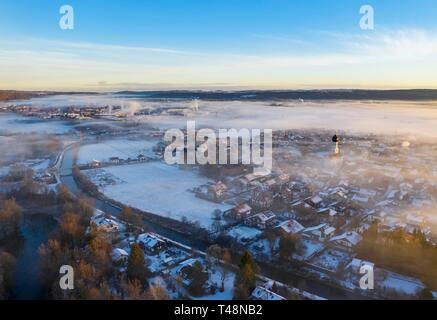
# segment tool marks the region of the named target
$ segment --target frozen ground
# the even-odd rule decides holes
[[[303,238],[300,243],[302,246],[302,254],[303,255],[299,256],[302,260],[306,260],[313,256],[316,253],[320,251],[324,248],[324,244],[318,241],[310,239],[307,239]]]
[[[193,297],[189,294],[185,288],[181,287],[173,291],[166,289],[169,296],[173,299],[177,299],[179,296],[178,291],[182,292],[187,296],[194,300],[232,300],[233,296],[234,288],[235,273],[229,271],[226,278],[224,282],[224,291],[217,290],[214,294],[207,294],[201,297]],[[221,287],[221,266],[215,266],[210,268],[208,274],[209,274],[208,283],[217,287]],[[168,283],[162,276],[157,276],[149,279],[151,284],[158,285],[161,287],[166,288]],[[176,277],[177,271],[181,266],[177,266],[169,269],[169,273],[173,282]],[[203,259],[195,258],[203,264],[205,263]]]
[[[228,231],[228,235],[236,239],[241,242],[246,242],[250,240],[254,239],[262,233],[262,231],[258,229],[250,227],[244,226],[236,226]]]
[[[222,293],[219,289],[215,294],[204,296],[197,299],[199,300],[233,300],[234,283],[235,277],[235,273],[229,271],[229,273],[225,280],[224,285],[224,290]],[[221,274],[218,270],[222,267],[215,267],[210,271],[209,275],[210,275],[209,279],[210,283],[214,283],[217,287],[221,287]]]
[[[378,284],[380,287],[391,290],[394,290],[398,292],[410,295],[415,295],[421,290],[425,288],[424,284],[419,281],[419,280],[398,274],[391,272],[387,272],[387,276],[384,281]]]
[[[266,239],[262,239],[257,241],[250,244],[249,248],[252,253],[260,258],[265,258],[270,259],[272,258],[272,254],[270,244],[268,240]],[[279,238],[276,238],[274,242],[274,249],[273,247],[274,252],[278,249],[279,245]]]
[[[193,171],[183,170],[175,166],[170,166],[160,162],[151,162],[142,164],[109,167],[104,169],[90,170],[84,171],[96,184],[100,184],[100,188],[106,196],[133,207],[152,213],[179,220],[185,217],[190,221],[197,221],[204,227],[209,228],[213,222],[212,215],[215,209],[225,210],[230,209],[230,205],[219,204],[201,199],[197,198],[194,193],[188,191],[194,188],[210,181],[206,178],[201,176],[197,173]],[[106,185],[101,183],[102,175],[102,170],[110,175],[114,177],[115,184]]]
[[[328,249],[320,255],[311,260],[311,264],[321,267],[328,270],[332,272],[338,272],[341,267],[345,267],[351,259],[348,253],[341,251],[332,249]]]
[[[81,148],[78,155],[78,164],[86,164],[96,160],[103,162],[103,161],[107,161],[112,157],[118,157],[121,159],[125,159],[129,158],[136,159],[138,155],[142,154],[148,157],[154,157],[153,148],[156,142],[152,141],[138,140],[116,139],[93,144],[86,145]]]

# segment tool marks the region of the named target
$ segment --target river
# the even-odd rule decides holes
[[[13,252],[17,259],[16,276],[15,288],[13,292],[13,298],[19,300],[37,300],[45,298],[40,282],[40,257],[38,253],[39,246],[47,242],[51,233],[55,228],[57,223],[52,217],[42,214],[29,216],[25,218],[21,231],[22,235],[22,239],[18,244],[14,245]]]

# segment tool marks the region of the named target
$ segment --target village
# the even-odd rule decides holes
[[[417,298],[424,290],[433,291],[420,277],[387,268],[367,258],[360,247],[370,232],[389,234],[402,230],[408,238],[420,236],[428,246],[437,246],[437,222],[432,214],[437,195],[437,168],[432,160],[437,152],[435,145],[404,136],[353,135],[341,132],[336,133],[337,140],[332,138],[332,132],[317,130],[277,130],[273,132],[273,170],[269,172],[255,172],[254,167],[245,165],[185,165],[167,166],[163,159],[165,146],[162,129],[149,128],[140,134],[136,133],[136,127],[113,130],[86,122],[79,129],[82,145],[78,148],[75,165],[90,184],[95,185],[107,201],[125,205],[194,226],[207,235],[206,241],[240,254],[247,250],[264,271],[280,270],[286,274],[341,289],[355,296],[372,299]],[[153,275],[149,281],[164,287],[171,298],[210,299],[233,299],[235,271],[230,263],[225,266],[204,251],[194,249],[153,232],[136,234],[126,231],[126,223],[108,212],[97,211],[91,223],[108,234],[116,245],[113,254],[113,261],[123,273],[132,244],[138,243],[144,251],[148,267]],[[250,295],[252,299],[322,299],[327,298],[291,284],[287,276],[278,279],[264,278],[261,271],[256,287]],[[58,159],[50,160],[29,160],[23,164],[39,169],[33,179],[40,184],[49,186],[51,191],[60,182],[56,166]],[[17,106],[13,112],[46,120],[59,116],[44,110]],[[360,288],[363,266],[371,267],[374,274],[374,289]],[[92,109],[92,115],[80,108],[79,116],[99,118],[108,108]],[[190,288],[192,282],[198,283],[194,274],[202,274],[202,290],[193,294]],[[5,186],[10,184],[6,174],[2,179]],[[170,180],[174,190],[170,190]]]
[[[389,232],[401,229],[412,235],[420,231],[431,245],[436,245],[435,223],[425,210],[435,202],[437,173],[433,167],[433,163],[422,158],[420,151],[427,147],[423,145],[414,146],[411,142],[398,140],[379,142],[377,137],[345,137],[341,144],[342,149],[334,151],[333,143],[320,133],[275,132],[275,169],[271,174],[250,173],[245,166],[231,165],[214,168],[199,168],[200,172],[214,178],[212,182],[189,189],[197,198],[216,203],[225,203],[232,208],[225,210],[215,210],[209,214],[212,222],[208,230],[211,242],[224,243],[232,247],[249,250],[257,260],[265,264],[288,265],[288,270],[310,278],[318,279],[360,294],[366,297],[380,298],[401,297],[415,297],[427,287],[421,280],[378,267],[374,262],[361,259],[354,249],[360,244],[366,231],[376,224],[379,232]],[[361,266],[370,266],[375,273],[375,290],[360,290]],[[117,166],[122,160],[111,158],[110,162]],[[162,147],[154,149],[157,155],[162,155]],[[294,249],[284,249],[285,242]]]

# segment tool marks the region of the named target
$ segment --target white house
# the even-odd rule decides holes
[[[291,219],[293,220],[288,220],[283,222],[279,224],[277,228],[282,232],[283,232],[286,234],[296,234],[300,232],[305,229],[300,223],[295,220]]]
[[[138,236],[137,242],[142,248],[150,253],[155,253],[162,249],[165,245],[165,241],[150,233],[143,233]]]
[[[245,224],[249,225],[250,226],[256,226],[261,229],[265,229],[267,227],[272,225],[276,217],[275,213],[268,211],[270,212],[267,212],[259,213],[245,220]]]
[[[373,269],[374,267],[374,263],[367,261],[359,259],[354,258],[346,267],[346,270],[350,270],[352,273],[356,274],[360,274],[360,271],[363,266],[368,266]]]
[[[231,218],[236,220],[240,220],[248,218],[251,214],[252,208],[248,205],[249,204],[243,203],[225,212],[225,215]]]
[[[110,232],[117,232],[122,231],[123,227],[123,224],[122,224],[117,221],[112,217],[107,217],[103,215],[99,215],[101,216],[93,216],[91,219],[91,223],[94,223],[99,231]]]
[[[358,232],[353,231],[351,232],[347,232],[337,236],[331,238],[330,242],[334,242],[336,244],[349,248],[351,248],[355,246],[362,240],[362,236],[357,233]]]
[[[128,257],[128,253],[124,250],[120,248],[116,248],[112,250],[111,257],[114,262],[124,261],[122,262],[127,261]]]
[[[311,238],[316,238],[320,241],[323,241],[331,238],[334,234],[336,230],[334,227],[330,226],[327,224],[323,223],[312,227],[307,228],[303,230],[303,234]]]
[[[317,195],[309,199],[309,202],[311,205],[316,207],[320,205],[323,200],[320,196]]]

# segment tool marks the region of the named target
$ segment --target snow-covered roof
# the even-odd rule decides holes
[[[276,217],[276,215],[272,212],[268,211],[270,212],[265,212],[256,214],[254,217],[259,219],[260,221],[264,223]]]
[[[359,271],[360,270],[362,266],[369,266],[373,268],[374,267],[374,263],[367,261],[355,258],[347,265],[346,269],[348,269],[350,268],[355,271]]]
[[[252,209],[248,204],[244,203],[245,204],[241,204],[234,208],[234,211],[238,213],[243,214],[248,212],[252,210]]]
[[[121,228],[121,224],[114,219],[103,216],[95,216],[91,218],[91,221],[99,228],[109,228],[114,230],[118,230]]]
[[[356,201],[364,203],[368,203],[369,199],[369,198],[364,196],[360,196],[356,194],[356,196],[355,194],[352,198],[353,201]]]
[[[121,259],[121,258],[129,256],[128,255],[128,253],[123,249],[119,248],[115,248],[112,252],[111,255],[113,259],[114,260],[116,261]]]
[[[327,225],[324,223],[322,224],[321,224],[311,227],[306,228],[304,231],[305,232],[310,232],[321,229]]]
[[[347,241],[353,245],[357,245],[362,239],[362,235],[361,237],[357,232],[353,231],[352,232],[348,232],[341,234],[343,235],[336,236],[331,239],[331,241],[336,241],[340,240]]]
[[[252,293],[252,298],[260,300],[285,300],[285,298],[261,286],[257,286]]]
[[[330,226],[326,226],[325,230],[324,231],[325,235],[329,235],[335,232],[336,229],[334,227]]]
[[[319,196],[317,195],[315,196],[310,199],[312,203],[317,204],[318,204],[324,200]]]
[[[146,247],[153,249],[158,243],[163,243],[164,241],[158,238],[152,234],[148,233],[143,233],[145,234],[140,234],[137,241]]]
[[[282,222],[278,227],[282,230],[288,234],[293,234],[301,232],[304,228],[300,223],[294,220],[289,220]]]

